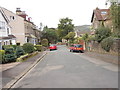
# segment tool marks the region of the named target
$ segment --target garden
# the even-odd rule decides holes
[[[46,46],[49,44],[45,42],[45,41],[44,39],[42,45],[34,45],[31,43],[26,43],[21,46],[20,47],[20,43],[18,43],[15,45],[4,45],[2,46],[2,50],[0,50],[0,63],[2,64],[14,62],[18,62],[19,60],[19,62],[23,61],[28,58],[37,54],[39,53],[37,52],[41,52],[44,51],[46,47]]]

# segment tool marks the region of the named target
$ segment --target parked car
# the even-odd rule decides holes
[[[50,51],[53,50],[57,50],[57,46],[55,44],[51,44],[49,47]]]
[[[74,51],[83,53],[84,51],[83,45],[79,44],[73,44],[75,45],[71,45],[70,48],[70,52],[74,52]]]

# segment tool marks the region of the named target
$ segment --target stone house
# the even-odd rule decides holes
[[[103,24],[104,24],[105,28],[106,27],[112,28],[112,20],[110,18],[110,9],[103,9],[95,8],[97,9],[93,10],[92,19],[91,17],[92,29],[93,32],[92,32],[94,35],[95,30]]]

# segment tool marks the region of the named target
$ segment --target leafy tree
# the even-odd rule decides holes
[[[105,27],[98,27],[100,28],[96,29],[95,34],[95,38],[98,43],[99,43],[104,39],[110,36],[111,34],[111,30],[109,28]]]
[[[48,43],[56,43],[57,42],[57,38],[58,38],[56,29],[52,28],[48,28],[47,26],[45,27],[44,28],[42,34],[42,39],[46,39],[50,42]]]
[[[60,39],[61,39],[66,36],[69,32],[73,32],[74,30],[74,24],[72,24],[72,19],[66,18],[62,18],[62,20],[61,18],[59,22],[60,22],[58,25],[58,35]]]
[[[120,39],[120,5],[119,5],[116,3],[112,3],[110,9],[110,13],[111,11],[110,15],[112,20],[113,28],[113,33],[115,37],[119,37]]]

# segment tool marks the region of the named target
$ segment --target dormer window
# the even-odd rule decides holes
[[[104,15],[108,13],[106,11],[102,11],[101,14]]]

